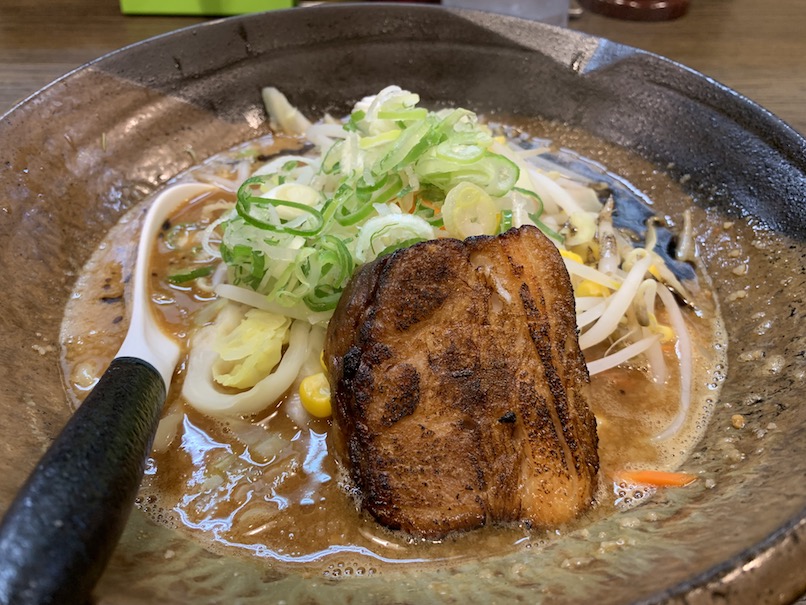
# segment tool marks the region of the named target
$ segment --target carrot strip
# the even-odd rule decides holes
[[[636,484],[648,485],[658,487],[682,487],[688,485],[697,479],[696,475],[680,472],[670,472],[654,470],[624,470],[617,473],[617,479]]]
[[[441,212],[441,207],[430,201],[422,197],[419,197],[418,200],[421,205],[433,211],[435,216]]]

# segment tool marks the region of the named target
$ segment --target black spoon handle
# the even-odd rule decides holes
[[[122,532],[138,490],[166,394],[166,387],[158,371],[148,363],[137,358],[126,357],[115,360],[42,458],[7,511],[0,527],[0,603],[4,605],[85,604],[95,583],[100,576]]]

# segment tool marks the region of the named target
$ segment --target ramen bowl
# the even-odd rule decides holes
[[[428,105],[461,105],[487,114],[541,118],[578,128],[629,154],[680,183],[695,204],[699,248],[727,327],[727,373],[706,432],[683,468],[700,476],[688,489],[662,491],[642,505],[548,539],[534,549],[425,569],[408,568],[348,578],[297,573],[255,557],[233,557],[210,549],[136,510],[95,594],[99,603],[407,603],[540,602],[563,603],[776,603],[794,600],[806,587],[806,413],[801,394],[806,381],[806,334],[802,327],[806,299],[806,141],[774,116],[729,89],[666,59],[578,33],[502,16],[415,6],[337,6],[245,16],[195,26],[114,52],[59,80],[5,115],[0,123],[2,148],[0,253],[5,291],[2,301],[2,361],[0,509],[5,509],[28,473],[70,414],[61,373],[60,324],[77,275],[106,233],[124,213],[199,160],[270,132],[259,90],[268,84],[279,88],[309,116],[344,114],[355,101],[392,83],[417,92]]]

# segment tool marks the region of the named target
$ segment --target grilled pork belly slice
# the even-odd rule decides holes
[[[543,528],[565,524],[590,506],[596,486],[598,466],[596,422],[586,402],[590,379],[578,344],[572,287],[561,257],[551,242],[535,227],[523,227],[495,237],[481,236],[463,241],[444,239],[419,243],[361,267],[344,293],[329,326],[324,354],[331,382],[338,453],[362,494],[362,506],[387,527],[429,537],[478,527],[492,521],[524,521]]]

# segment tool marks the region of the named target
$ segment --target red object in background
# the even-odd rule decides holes
[[[577,0],[584,9],[609,17],[627,20],[644,21],[659,21],[675,19],[684,15],[687,11],[689,4],[689,0]]]

